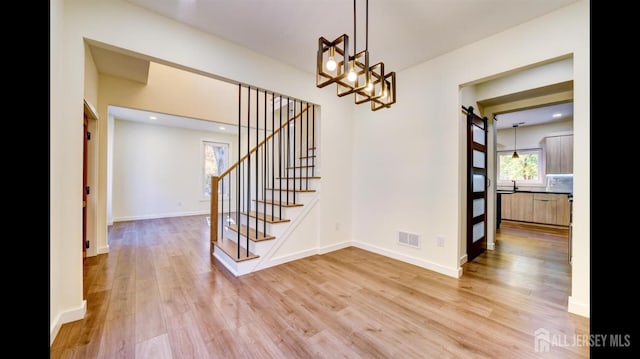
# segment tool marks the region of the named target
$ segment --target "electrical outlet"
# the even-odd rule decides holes
[[[335,225],[335,230],[338,231],[339,231],[341,227],[341,223],[340,222],[336,222]]]
[[[440,247],[444,247],[445,241],[444,237],[442,236],[437,236],[436,238],[437,246]]]

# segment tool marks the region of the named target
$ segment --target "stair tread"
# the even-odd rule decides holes
[[[253,228],[249,228],[249,239],[255,242],[263,241],[268,240],[274,239],[277,237],[270,235],[266,235],[262,232],[261,231],[257,231],[257,237],[256,234],[256,230]],[[247,226],[245,225],[240,225],[240,234],[246,236],[247,230]],[[228,226],[229,229],[235,232],[238,232],[238,227],[234,224]]]
[[[267,190],[272,191],[270,190],[277,191],[282,191],[287,192],[285,191],[294,192],[294,190],[293,188],[289,189],[271,188],[267,188]],[[316,192],[316,190],[314,189],[296,189],[295,192]]]
[[[215,242],[215,246],[222,250],[224,252],[231,258],[237,262],[258,258],[259,256],[250,252],[248,256],[247,255],[246,249],[242,248],[240,250],[240,258],[236,258],[237,256],[238,247],[237,243],[231,240],[232,239],[220,239]]]
[[[300,159],[304,159],[315,158],[318,156],[314,155],[309,155],[311,156],[302,156],[298,158]]]
[[[299,166],[291,166],[286,168],[290,169],[294,169],[307,168],[312,168],[316,166],[312,165],[301,165]]]
[[[261,200],[257,200],[257,202],[271,204],[273,204],[277,206],[288,207],[299,207],[304,205],[301,203],[295,203],[289,202],[289,203],[277,201],[268,200],[264,200],[260,199]]]
[[[256,218],[256,216],[259,220],[263,220],[269,223],[277,223],[288,222],[291,220],[289,219],[285,219],[270,215],[265,215],[264,213],[260,212],[256,213],[255,211],[251,211],[247,214],[251,217]],[[247,215],[246,211],[241,215]]]
[[[321,179],[321,177],[319,176],[295,176],[295,179]],[[287,177],[277,177],[274,179],[285,179],[286,181]],[[289,176],[288,180],[293,180],[294,178],[294,176]]]

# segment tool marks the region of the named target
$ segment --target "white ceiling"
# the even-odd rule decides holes
[[[353,43],[353,0],[127,0],[133,3],[178,21],[195,27],[311,73],[315,71],[318,38],[322,36],[331,41],[346,32]],[[369,41],[370,63],[384,62],[387,71],[399,71],[535,18],[572,3],[576,0],[369,0]],[[365,41],[365,0],[357,0],[357,50],[364,50]]]
[[[308,72],[314,73],[318,37],[322,36],[331,41],[345,32],[353,40],[353,1],[347,0],[126,0],[183,23],[190,25]],[[369,47],[372,64],[383,60],[387,71],[399,71],[570,4],[578,0],[369,0]],[[111,106],[110,111],[116,118],[153,124],[220,132],[219,127],[224,126],[226,132],[237,131],[229,126],[201,120]],[[567,119],[573,116],[573,105],[568,103],[497,115],[497,129],[506,128],[521,122],[526,126]],[[113,56],[107,51],[91,47],[99,72],[127,78],[145,83],[149,65],[141,60],[128,64],[123,55]],[[358,50],[364,49],[364,26],[365,0],[357,0],[358,12]],[[553,118],[552,113],[562,113],[562,118]],[[149,116],[156,116],[158,120],[150,121]],[[137,76],[122,72],[127,70]]]
[[[115,106],[109,106],[108,111],[115,119],[137,122],[153,125],[184,128],[201,131],[213,132],[231,134],[237,134],[237,126],[209,121],[167,114]],[[155,116],[155,119],[150,118]]]
[[[559,121],[564,121],[573,118],[573,103],[569,102],[524,110],[512,112],[496,115],[497,120],[496,127],[498,129],[509,128],[518,123],[519,127],[530,126]],[[560,114],[560,116],[554,117],[554,114]]]

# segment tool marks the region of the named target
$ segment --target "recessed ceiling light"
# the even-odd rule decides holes
[[[151,120],[155,120],[158,118],[155,116],[150,116],[149,119]]]
[[[225,127],[220,126],[219,129],[220,130],[225,130]]]
[[[552,117],[557,118],[561,117],[563,115],[560,113],[554,113],[552,116]]]

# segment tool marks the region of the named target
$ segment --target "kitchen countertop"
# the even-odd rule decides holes
[[[561,194],[572,195],[572,193],[570,192],[547,191],[545,190],[519,190],[519,189],[514,192],[512,189],[496,189],[496,193],[499,194],[503,194],[524,193],[538,193],[557,194]]]

